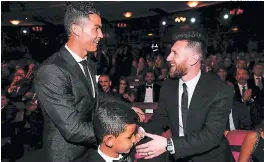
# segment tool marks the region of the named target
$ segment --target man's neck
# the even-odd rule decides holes
[[[119,156],[119,154],[115,152],[113,152],[112,148],[108,147],[103,144],[101,144],[100,147],[100,151],[106,155],[113,158],[118,158]]]
[[[81,57],[83,59],[85,59],[86,55],[87,57],[87,52],[81,48],[79,46],[80,43],[73,39],[69,39],[67,43],[68,48],[74,53]]]
[[[192,69],[187,72],[189,73],[181,78],[184,82],[186,82],[190,80],[191,80],[197,76],[200,70],[200,65],[199,67],[197,66],[198,67],[193,67]]]

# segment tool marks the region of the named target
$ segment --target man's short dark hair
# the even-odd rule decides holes
[[[201,58],[202,59],[206,54],[206,50],[207,52],[206,47],[207,49],[206,45],[206,41],[204,35],[203,35],[200,33],[196,31],[189,31],[187,32],[178,34],[175,38],[175,42],[178,41],[184,40],[188,42],[187,47],[189,48],[193,48],[200,54]]]
[[[102,143],[103,139],[104,136],[108,135],[112,135],[116,137],[117,137],[122,133],[125,131],[127,125],[130,124],[137,124],[139,120],[138,116],[134,111],[134,110],[124,104],[112,101],[113,102],[106,102],[100,106],[99,107],[95,112],[93,120],[94,129],[95,131],[95,135],[99,143]]]
[[[80,24],[80,20],[83,18],[88,18],[89,14],[96,14],[100,15],[100,14],[94,7],[92,2],[72,2],[72,4],[68,5],[67,8],[64,18],[64,25],[67,35],[69,36],[71,32],[71,26],[73,23],[78,24]]]
[[[98,77],[100,78],[101,77],[106,77],[110,80],[108,81],[111,81],[111,79],[109,75],[107,74],[102,74]]]
[[[154,78],[155,81],[155,72],[151,69],[150,69],[146,71],[144,75],[144,79],[147,75],[147,73],[152,73],[152,74]]]

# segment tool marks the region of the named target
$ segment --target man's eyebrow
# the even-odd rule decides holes
[[[102,25],[93,25],[96,27],[102,28]]]

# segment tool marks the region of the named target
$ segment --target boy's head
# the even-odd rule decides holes
[[[113,153],[129,153],[131,148],[134,144],[136,142],[135,135],[137,132],[137,126],[138,120],[139,122],[138,116],[131,108],[119,103],[113,102],[108,102],[106,103],[105,103],[97,109],[95,113],[93,122],[94,122],[95,135],[100,144],[100,147],[103,147],[109,150]]]

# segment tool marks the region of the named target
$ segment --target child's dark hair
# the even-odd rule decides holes
[[[104,136],[109,135],[114,135],[112,136],[118,137],[121,133],[125,131],[126,127],[126,125],[131,124],[137,124],[139,120],[139,116],[135,113],[133,109],[124,104],[115,102],[106,102],[97,109],[96,109],[93,120],[95,135],[99,143],[102,143],[103,139]]]

